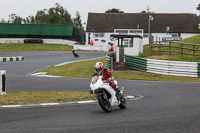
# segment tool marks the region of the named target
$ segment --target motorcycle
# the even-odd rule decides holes
[[[110,113],[112,111],[112,107],[114,106],[118,106],[119,108],[124,109],[126,108],[126,101],[123,95],[124,93],[124,88],[118,93],[110,86],[108,82],[102,80],[102,76],[94,76],[91,81],[90,86],[91,90],[95,97],[97,97],[98,102],[100,106],[105,112]]]
[[[79,54],[76,52],[78,51],[72,50],[72,52],[74,56],[74,57],[79,58]]]

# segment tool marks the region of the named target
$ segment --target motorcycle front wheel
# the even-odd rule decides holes
[[[126,101],[124,97],[122,96],[119,98],[120,104],[118,105],[120,109],[125,109],[126,107]]]
[[[97,97],[99,104],[101,107],[105,112],[110,113],[112,110],[111,104],[109,100],[106,95],[107,94],[102,94]]]

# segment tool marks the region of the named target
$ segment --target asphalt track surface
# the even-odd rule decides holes
[[[39,132],[52,133],[58,132],[75,133],[102,133],[106,132],[113,133],[173,133],[196,133],[200,132],[200,83],[163,82],[147,81],[139,81],[117,80],[120,86],[125,86],[125,93],[132,95],[140,95],[145,96],[141,99],[127,101],[127,109],[121,111],[118,107],[114,107],[112,113],[104,113],[97,103],[93,104],[66,105],[62,106],[31,107],[23,108],[4,108],[0,109],[0,132],[13,133],[20,133],[24,132],[33,133]],[[7,91],[76,91],[87,92],[89,89],[89,85],[90,79],[57,78],[33,77],[27,75],[32,72],[52,64],[58,64],[63,62],[100,57],[106,55],[106,53],[95,53],[81,52],[79,53],[81,57],[77,59],[72,56],[70,52],[33,52],[29,53],[23,52],[25,53],[0,53],[0,56],[13,55],[20,55],[25,57],[25,61],[13,62],[0,62],[0,70],[7,69]]]

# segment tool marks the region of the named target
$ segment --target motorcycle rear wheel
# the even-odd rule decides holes
[[[112,110],[111,104],[109,100],[106,95],[107,94],[102,94],[97,97],[99,104],[101,107],[105,112],[110,113]]]

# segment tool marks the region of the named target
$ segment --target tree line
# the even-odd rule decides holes
[[[9,15],[9,19],[7,21],[4,19],[2,19],[0,23],[4,23],[21,24],[48,24],[65,25],[72,25],[74,30],[79,31],[84,31],[84,28],[81,21],[81,17],[79,12],[77,10],[76,15],[73,19],[67,9],[62,6],[58,3],[56,3],[55,6],[48,9],[38,10],[35,16],[32,16],[32,15],[25,18],[23,18],[13,13],[14,14]]]
[[[17,15],[14,13],[9,15],[9,20],[1,19],[0,23],[4,23],[21,24],[48,24],[65,25],[72,25],[74,30],[77,31],[84,31],[84,29],[83,25],[81,21],[81,17],[79,12],[77,10],[76,15],[73,19],[67,9],[62,6],[58,3],[55,3],[54,7],[49,8],[49,9],[38,10],[35,16],[30,16],[23,18],[22,17]],[[124,11],[120,11],[122,10],[116,8],[112,8],[105,11],[105,13],[124,13]],[[143,11],[140,13],[149,13],[144,11]]]

